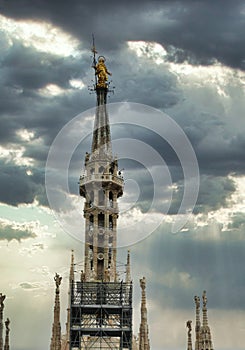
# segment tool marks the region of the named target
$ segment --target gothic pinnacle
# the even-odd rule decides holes
[[[145,293],[146,285],[146,280],[144,276],[141,280],[140,278],[140,284],[142,292],[141,309],[141,320],[139,336],[139,350],[148,350],[150,349],[149,336],[149,332],[147,320],[147,316],[146,297],[146,291]]]

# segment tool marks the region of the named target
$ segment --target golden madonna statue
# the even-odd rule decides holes
[[[97,87],[99,87],[106,88],[107,86],[108,75],[112,75],[107,69],[106,65],[105,64],[105,58],[102,56],[100,56],[97,64],[94,68],[95,68],[95,74],[96,74],[98,78]]]

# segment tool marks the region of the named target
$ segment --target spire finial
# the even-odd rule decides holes
[[[107,90],[108,86],[107,82],[108,78],[108,75],[112,75],[107,69],[105,62],[106,60],[104,56],[99,56],[98,59],[98,63],[96,60],[96,54],[98,53],[96,50],[95,45],[95,41],[94,34],[92,34],[92,48],[91,50],[93,54],[93,64],[92,66],[95,70],[95,90],[99,89],[104,88]]]
[[[96,68],[96,56],[97,52],[95,46],[95,41],[94,34],[92,34],[92,48],[91,50],[93,54],[93,63],[92,67],[95,68]],[[95,87],[97,84],[97,80],[96,71],[95,74]]]

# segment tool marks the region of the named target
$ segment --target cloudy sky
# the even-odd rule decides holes
[[[120,202],[122,213],[119,220],[120,248],[118,253],[119,267],[122,278],[127,249],[130,243],[135,294],[134,331],[138,333],[139,317],[139,278],[146,275],[151,348],[171,350],[186,348],[186,320],[195,318],[192,298],[207,289],[210,322],[214,347],[221,350],[245,350],[245,275],[243,266],[245,255],[245,168],[244,164],[245,130],[245,38],[245,2],[240,0],[125,1],[121,2],[111,1],[1,0],[0,5],[0,137],[1,141],[0,150],[0,236],[1,292],[7,295],[4,313],[11,321],[11,349],[16,350],[44,350],[50,343],[54,293],[53,277],[56,271],[63,276],[61,296],[62,300],[62,327],[64,332],[67,302],[67,282],[71,249],[75,249],[77,273],[82,269],[83,257],[82,235],[85,226],[82,216],[83,202],[78,197],[77,182],[82,170],[85,152],[90,150],[95,97],[87,88],[93,84],[93,72],[91,68],[91,36],[95,34],[97,51],[106,57],[108,69],[112,72],[112,86],[116,87],[109,100],[113,105],[109,109],[114,150],[118,153],[125,180],[125,193]],[[67,176],[62,159],[69,158],[69,192],[61,191],[49,207],[45,187],[45,166],[49,150],[57,134],[63,130],[60,157],[55,165],[57,185]],[[188,221],[176,234],[172,226],[183,213],[178,213],[187,187],[191,198],[195,197],[196,182],[194,157],[183,163],[181,159],[185,150],[180,130],[184,131],[196,154],[200,176],[200,188],[196,204],[191,213],[189,204],[183,209],[189,211]],[[80,138],[76,145],[71,143],[76,137]],[[70,226],[71,221],[76,223],[73,231]]]

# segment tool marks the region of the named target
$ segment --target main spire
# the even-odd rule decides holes
[[[95,81],[94,90],[97,96],[97,102],[91,150],[91,154],[86,152],[84,167],[80,180],[80,194],[84,199],[85,236],[84,267],[79,281],[73,281],[71,286],[70,305],[70,350],[95,349],[132,350],[132,282],[130,276],[130,263],[128,254],[126,281],[120,281],[116,263],[117,247],[117,222],[119,214],[117,199],[123,194],[124,181],[118,168],[117,158],[112,155],[111,139],[108,114],[106,108],[106,101],[108,89],[108,78],[109,72],[105,64],[105,58],[101,55],[96,62],[97,53],[93,40],[93,67],[95,71]]]
[[[84,173],[80,179],[80,195],[85,198],[84,211],[84,216],[86,220],[85,235],[85,248],[84,281],[108,281],[113,282],[117,280],[116,261],[117,235],[116,231],[119,212],[118,209],[117,200],[123,193],[123,187],[124,183],[121,175],[118,171],[118,163],[117,158],[112,155],[111,137],[110,130],[109,119],[106,107],[106,102],[108,90],[108,75],[111,75],[106,66],[104,56],[99,56],[97,62],[96,57],[97,52],[93,41],[93,46],[92,50],[93,54],[93,67],[95,71],[95,81],[94,90],[97,96],[97,103],[95,117],[91,150],[91,154],[86,152],[84,168]]]

